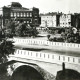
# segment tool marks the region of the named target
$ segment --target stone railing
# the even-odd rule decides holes
[[[24,62],[27,58],[28,59],[35,60],[44,62],[53,63],[62,64],[63,62],[68,63],[80,65],[80,57],[76,57],[64,55],[57,54],[49,53],[38,52],[23,50],[16,50],[14,54],[15,55],[10,55],[11,59],[14,60],[20,60],[18,59],[22,60],[22,58]]]
[[[74,48],[78,48],[79,49],[80,48],[80,44],[73,43],[69,43],[57,42],[51,42],[46,40],[42,40],[32,39],[25,39],[13,38],[13,40],[15,43],[26,44],[35,45],[39,45],[52,46],[56,46],[65,47]]]

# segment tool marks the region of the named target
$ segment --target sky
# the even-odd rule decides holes
[[[21,3],[23,7],[30,8],[35,7],[39,8],[40,12],[41,13],[54,12],[58,12],[59,11],[60,12],[67,13],[71,12],[69,13],[77,13],[75,12],[80,13],[80,0],[0,0],[0,7],[6,6],[11,4],[11,2],[20,2]]]

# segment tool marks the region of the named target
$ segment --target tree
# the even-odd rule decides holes
[[[11,20],[6,24],[5,29],[5,33],[7,37],[14,36],[15,34],[15,28],[18,24],[18,23],[14,21],[16,20]]]
[[[13,54],[15,50],[13,47],[14,46],[11,41],[2,40],[1,44],[0,45],[0,63],[3,63],[7,61],[7,56],[8,58],[9,54]]]
[[[33,36],[37,36],[38,32],[35,28],[36,27],[29,26],[25,23],[20,23],[15,29],[15,34],[18,36],[24,37],[25,36],[30,36],[28,37]]]
[[[8,74],[7,71],[8,66],[4,63],[7,62],[7,56],[8,58],[9,54],[13,54],[15,50],[13,47],[13,45],[11,41],[8,41],[4,39],[4,41],[3,39],[1,43],[0,44],[0,80],[10,80],[10,76],[6,75]]]
[[[64,40],[64,42],[73,43],[80,43],[80,36],[78,31],[76,31],[76,34],[74,31],[72,27],[68,29],[65,29],[65,32],[62,32],[61,35]]]
[[[15,28],[15,32],[16,36],[24,36],[26,33],[26,24],[22,23],[19,23]]]

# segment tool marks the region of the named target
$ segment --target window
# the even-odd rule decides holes
[[[31,55],[32,57],[32,53],[31,51]]]
[[[18,17],[21,17],[21,13],[18,13]]]
[[[24,51],[24,55],[26,55],[26,51]]]
[[[48,53],[48,57],[49,59],[49,55]]]
[[[28,54],[29,56],[29,51]]]
[[[73,58],[73,62],[75,62],[75,58]]]
[[[27,13],[27,17],[29,17],[29,13]]]
[[[16,13],[14,13],[14,17],[16,17]]]
[[[59,59],[60,61],[60,57],[59,55]]]
[[[23,13],[24,17],[26,17],[26,13]]]
[[[24,17],[24,13],[22,13],[22,17]]]
[[[71,23],[72,22],[68,22],[69,26]]]
[[[52,55],[52,59],[54,59],[54,55]]]
[[[32,17],[32,13],[30,13],[30,17]]]
[[[37,21],[39,20],[35,19],[35,23],[39,22]]]
[[[19,51],[18,49],[18,53],[19,55]]]
[[[17,13],[17,17],[19,17],[19,13]]]
[[[26,21],[23,22],[26,23]]]
[[[32,23],[32,19],[31,18],[30,23]]]
[[[22,50],[21,53],[22,55]]]
[[[68,61],[70,61],[70,57],[68,57]]]
[[[19,21],[16,22],[19,23]]]
[[[45,55],[44,53],[44,57],[45,59]]]
[[[41,54],[40,52],[40,56],[41,58]]]
[[[34,16],[37,17],[37,15]]]
[[[63,61],[65,61],[65,56],[63,56]]]
[[[13,17],[14,16],[12,12],[11,13],[11,17]]]
[[[80,59],[78,59],[79,64],[80,63]]]
[[[23,16],[22,12],[21,14],[21,18]]]
[[[29,21],[26,22],[29,23]]]
[[[38,55],[38,53],[36,53],[36,58]]]

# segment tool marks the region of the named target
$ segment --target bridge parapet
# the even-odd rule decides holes
[[[52,46],[58,46],[63,47],[74,48],[77,49],[75,48],[80,49],[80,44],[73,43],[69,43],[57,42],[52,42],[44,40],[31,39],[25,39],[17,38],[13,38],[13,40],[15,43],[26,44],[35,45],[39,45]]]
[[[39,61],[45,62],[46,64],[46,62],[50,63],[54,63],[59,64],[61,65],[63,62],[68,63],[80,65],[80,57],[75,57],[71,56],[63,55],[52,53],[47,53],[43,52],[45,53],[41,52],[30,51],[24,50],[16,50],[14,54],[15,55],[10,55],[10,57],[13,57],[13,61],[15,59],[21,58],[22,59],[29,59]]]
[[[43,68],[43,69],[47,71],[55,76],[56,76],[57,71],[62,70],[62,63],[64,62],[66,66],[66,68],[72,69],[76,70],[80,72],[80,68],[79,70],[80,66],[80,57],[76,57],[70,56],[62,55],[51,53],[36,52],[32,51],[20,50],[16,50],[14,54],[15,55],[9,55],[9,60],[8,58],[9,61],[13,60],[21,62],[31,63],[36,64]]]

